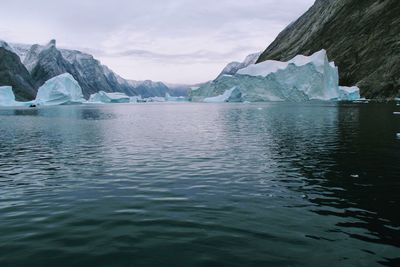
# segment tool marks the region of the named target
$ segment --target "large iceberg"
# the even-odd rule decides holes
[[[45,82],[45,84],[39,88],[36,99],[32,103],[39,105],[56,105],[73,104],[77,104],[85,102],[85,100],[83,97],[82,90],[78,83],[70,73],[66,73],[55,77]]]
[[[109,93],[102,91],[98,91],[100,92],[91,95],[89,99],[89,103],[127,103],[131,102],[131,101],[130,97],[123,93]]]
[[[223,102],[232,102],[229,98],[224,100],[222,96],[235,88],[237,97],[239,90],[241,96],[240,101],[260,102],[265,101],[296,101],[294,102],[313,100],[348,100],[343,98],[349,97],[354,98],[356,94],[351,94],[346,91],[339,88],[339,80],[338,69],[333,62],[329,62],[326,51],[322,50],[308,57],[300,55],[287,62],[283,62],[270,60],[257,64],[253,64],[240,70],[234,75],[222,75],[215,80],[205,84],[196,90],[192,90],[190,94],[192,101],[206,101],[219,99]],[[235,97],[234,102],[239,100]]]

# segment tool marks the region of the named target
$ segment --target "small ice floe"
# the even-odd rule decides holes
[[[394,115],[400,115],[400,112],[393,112]]]
[[[400,133],[397,133],[396,137],[397,135],[397,139],[400,139]]]
[[[349,175],[353,178],[359,178],[359,175],[357,174],[356,174]]]
[[[258,110],[262,110],[264,109],[260,107],[258,108],[256,109]]]

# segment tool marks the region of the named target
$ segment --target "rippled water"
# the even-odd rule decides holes
[[[397,106],[385,104],[356,105],[267,103],[263,104],[162,104],[83,106],[65,106],[34,109],[0,109],[0,266],[335,266],[400,266],[400,140],[395,137],[400,130],[400,117],[392,114]]]

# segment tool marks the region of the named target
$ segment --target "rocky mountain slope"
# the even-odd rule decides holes
[[[288,60],[299,54],[309,55],[322,49],[326,49],[331,60],[335,61],[339,68],[341,85],[349,86],[356,85],[360,87],[362,96],[369,98],[386,99],[400,96],[400,5],[398,0],[316,0],[315,4],[302,16],[296,21],[288,26],[262,54],[258,60],[258,63],[268,60],[278,60],[283,61]]]
[[[254,53],[247,56],[243,62],[232,62],[227,65],[222,71],[218,77],[222,76],[223,75],[233,75],[237,73],[240,70],[247,67],[252,64],[256,63],[261,54],[261,52],[257,53]]]
[[[28,71],[22,63],[20,59],[13,49],[4,41],[0,41],[0,86],[12,86],[15,95],[17,100],[20,101],[31,100],[35,98],[36,92],[33,81]]]
[[[88,99],[90,95],[100,91],[109,92],[121,92],[130,96],[141,95],[145,97],[164,96],[169,89],[166,85],[160,82],[146,81],[133,81],[124,79],[102,64],[91,55],[75,50],[61,49],[57,48],[55,39],[45,46],[35,44],[31,46],[27,45],[13,44],[14,50],[19,56],[30,73],[35,86],[33,87],[37,88],[44,84],[47,80],[64,73],[70,73],[78,82],[82,88],[84,96]]]

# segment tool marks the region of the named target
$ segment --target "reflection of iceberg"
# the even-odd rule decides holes
[[[190,92],[192,101],[203,101],[207,99],[223,95],[229,90],[235,87],[241,92],[241,101],[249,101],[253,102],[262,101],[295,101],[320,100],[342,100],[343,97],[350,97],[355,98],[356,94],[349,94],[345,91],[339,90],[339,81],[338,70],[334,63],[328,61],[326,50],[322,50],[308,57],[300,55],[287,62],[282,62],[269,60],[258,64],[253,64],[245,68],[240,70],[234,75],[222,75],[215,80],[205,84],[198,89]]]
[[[36,99],[32,102],[35,104],[42,105],[58,105],[69,104],[82,103],[86,101],[83,97],[82,90],[78,83],[69,73],[65,73],[55,77],[47,81],[44,85],[39,88]]]
[[[91,103],[127,103],[131,102],[131,101],[130,97],[123,93],[109,93],[102,91],[99,92],[91,95],[89,101]]]

